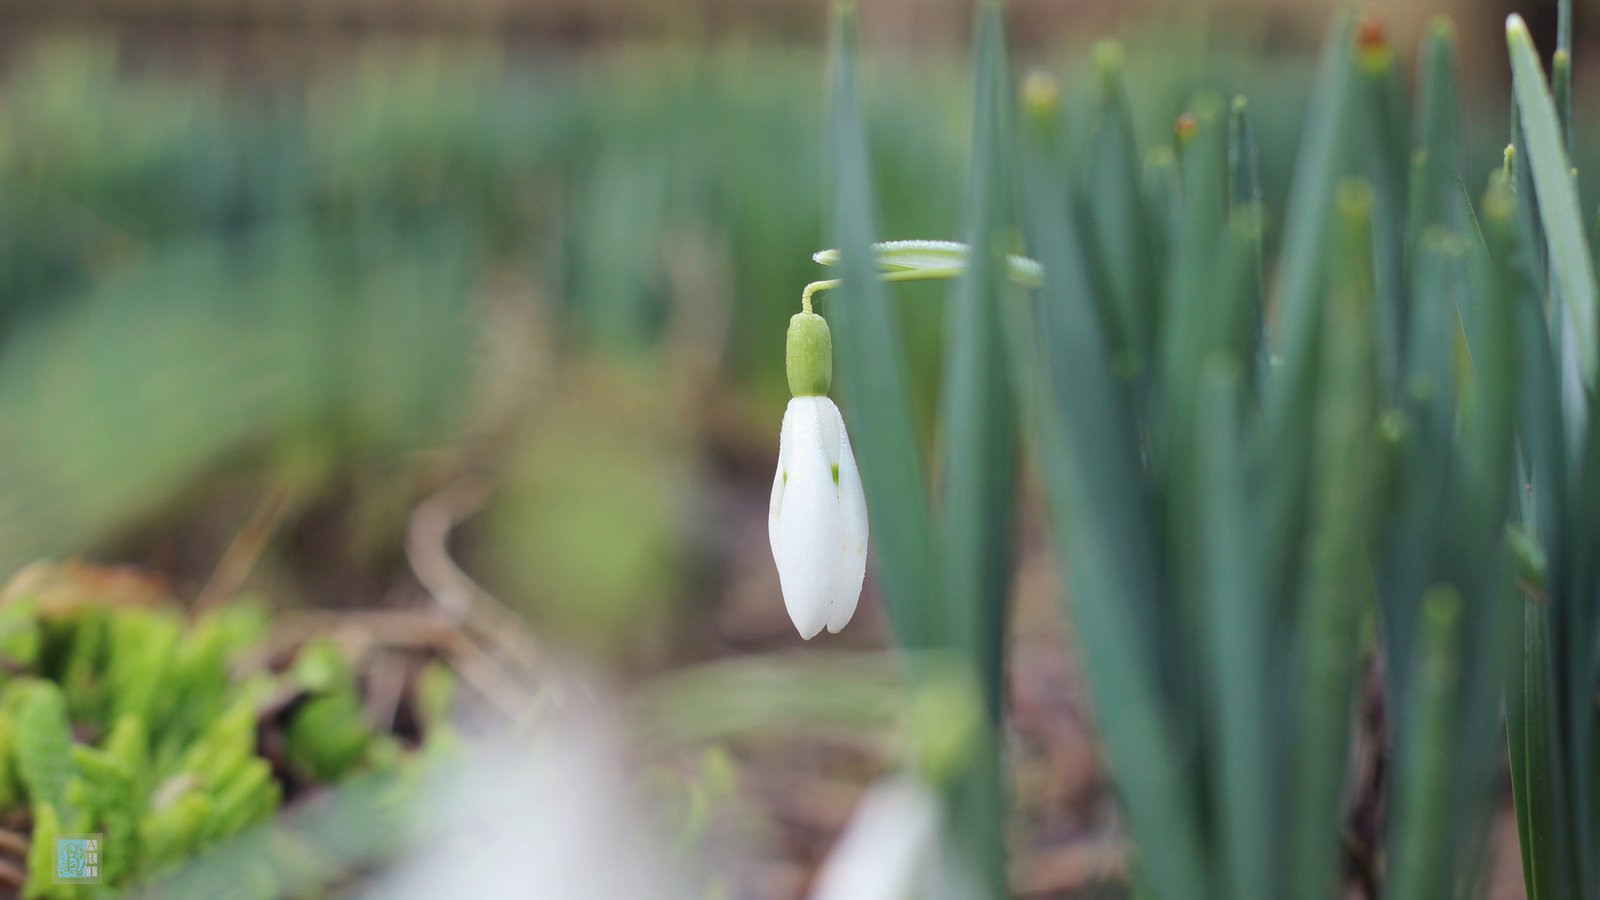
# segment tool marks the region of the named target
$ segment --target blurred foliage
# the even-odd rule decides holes
[[[624,59],[596,78],[506,68],[500,59],[468,53],[369,53],[336,75],[297,85],[257,85],[236,96],[217,86],[121,72],[114,45],[52,42],[23,55],[0,92],[0,195],[0,519],[0,568],[86,546],[161,511],[194,491],[200,474],[243,466],[300,493],[320,491],[355,467],[389,473],[391,489],[467,432],[485,378],[490,304],[536,307],[558,327],[548,350],[511,348],[525,356],[587,347],[613,360],[644,359],[705,332],[722,336],[706,352],[772,395],[782,386],[768,346],[780,343],[787,302],[810,264],[794,248],[816,244],[818,178],[808,58],[779,59],[759,81],[739,78],[740,60]],[[889,105],[882,127],[912,139],[895,163],[903,229],[943,230],[949,199],[919,186],[952,167],[950,134],[907,101]],[[563,412],[516,407],[538,435],[562,428]],[[683,261],[710,247],[706,264],[685,275]],[[646,426],[619,413],[616,432]]]
[[[474,424],[473,391],[485,378],[486,309],[499,302],[550,312],[558,338],[536,353],[598,352],[633,367],[697,330],[708,333],[714,373],[776,406],[783,379],[774,357],[798,288],[814,276],[805,253],[823,243],[818,54],[751,43],[621,50],[601,56],[524,58],[485,40],[359,42],[336,63],[226,82],[204,66],[136,64],[140,54],[110,39],[50,37],[23,41],[0,86],[0,569],[95,543],[167,509],[205,473],[245,465],[298,488],[320,489],[355,466],[378,470],[398,485]],[[1257,125],[1265,209],[1282,209],[1310,71],[1307,59],[1264,53],[1269,37],[1255,19],[1216,29],[1191,15],[1129,26],[1128,115],[1139,147],[1163,146],[1193,90],[1248,91]],[[961,229],[959,190],[966,161],[969,117],[959,60],[934,53],[919,61],[891,57],[866,72],[864,106],[884,238],[955,236]],[[1043,66],[1064,74],[1067,132],[1063,154],[1076,166],[1090,159],[1099,99],[1088,58],[1047,57]],[[922,441],[932,443],[943,315],[907,317],[908,360]],[[1497,161],[1503,128],[1468,129],[1462,167],[1470,192]],[[928,307],[934,288],[897,290],[897,308]],[[1271,255],[1279,228],[1269,215],[1264,238]],[[682,263],[699,255],[705,262],[688,278]],[[535,428],[541,410],[519,407]]]
[[[663,588],[683,582],[692,540],[694,470],[689,451],[692,435],[683,402],[660,385],[591,368],[564,374],[559,391],[541,402],[537,423],[508,452],[499,501],[489,515],[483,561],[493,583],[513,588],[503,594],[525,598],[536,628],[560,634],[594,653],[606,655],[662,628],[672,611],[663,600]]]
[[[525,60],[463,48],[368,49],[313,77],[227,86],[176,72],[131,72],[114,43],[42,42],[20,54],[0,88],[0,572],[123,534],[204,490],[207,475],[245,470],[303,497],[365,475],[393,510],[456,469],[491,431],[502,490],[485,524],[484,568],[553,631],[603,653],[666,622],[705,511],[693,506],[700,405],[722,388],[779,407],[782,333],[821,241],[829,189],[883,216],[852,239],[998,234],[1002,224],[959,216],[972,120],[955,60],[889,63],[863,72],[860,179],[842,187],[824,179],[817,55],[734,43],[715,51],[620,52],[604,60]],[[228,661],[259,643],[264,625],[243,607],[188,623],[161,608],[52,605],[25,592],[0,603],[0,653],[16,664],[0,685],[0,809],[27,809],[37,837],[95,828],[140,853],[117,861],[116,879],[136,880],[271,815],[278,790],[254,744],[257,713],[270,691],[293,690],[298,698],[284,723],[285,765],[295,778],[321,783],[396,757],[394,745],[361,725],[354,675],[332,645],[310,643],[285,675],[237,679]],[[1114,743],[1131,787],[1181,775],[1207,790],[1167,806],[1129,796],[1136,836],[1228,817],[1223,795],[1253,807],[1297,757],[1222,771],[1224,729],[1207,719],[1202,659],[1236,660],[1281,713],[1292,704],[1276,658],[1248,658],[1194,629],[1194,597],[1247,596],[1205,583],[1200,561],[1238,549],[1196,535],[1260,533],[1276,588],[1296,574],[1318,516],[1291,508],[1291,529],[1269,528],[1244,486],[1281,478],[1272,495],[1330,504],[1347,492],[1309,477],[1309,451],[1275,455],[1298,465],[1267,466],[1257,431],[1254,320],[1232,385],[1204,366],[1206,353],[1173,336],[1064,328],[1051,346],[1071,350],[1073,333],[1096,346],[1052,357],[1089,374],[1061,386],[1072,397],[1105,380],[1107,403],[1096,415],[1069,415],[1072,438],[1039,454],[1048,460],[1105,442],[1107,472],[1080,471],[1085,496],[1121,485],[1137,502],[1098,504],[1095,515],[1130,516],[1159,496],[1148,523],[1100,532],[1105,552],[1077,563],[1156,571],[1182,590],[1079,591],[1114,613],[1140,595],[1128,653],[1098,645],[1140,677],[1102,679],[1140,696],[1100,712],[1143,710],[1152,726]],[[1262,259],[1296,258],[1307,273],[1287,289],[1320,298],[1327,214],[1304,212],[1305,247],[1279,253],[1280,227],[1306,104],[1309,64],[1193,44],[1147,47],[1133,41],[1114,91],[1081,59],[1048,66],[1064,75],[1063,110],[1045,168],[1083,239],[1034,242],[1082,261],[1099,295],[1205,308],[1226,240],[1239,291],[1285,293],[1260,279]],[[939,314],[902,315],[908,413],[902,444],[932,446],[946,331]],[[1217,109],[1179,171],[1172,122],[1200,88],[1249,92],[1249,127],[1225,139]],[[1363,144],[1380,198],[1379,241],[1455,272],[1453,243],[1403,243],[1383,179],[1405,169],[1404,116],[1397,148]],[[1453,641],[1450,594],[1427,604],[1386,568],[1380,610],[1428,613],[1424,652]],[[1383,403],[1418,408],[1443,425],[1409,445],[1471,457],[1452,397],[1413,404],[1384,381]],[[970,457],[950,450],[992,407],[946,399],[946,437],[926,468],[943,476]],[[1472,133],[1470,108],[1459,168],[1470,197],[1497,162],[1503,128]],[[1215,496],[1198,494],[1197,447],[1225,458],[1232,439],[1252,453]],[[1305,345],[1284,358],[1315,380],[1321,301],[1305,303]],[[1307,392],[1273,441],[1312,443],[1317,398]],[[1157,263],[1102,238],[1131,209]],[[1202,530],[1194,512],[1238,497],[1253,505],[1221,517],[1249,527]],[[1194,419],[1195,391],[1225,402],[1239,390],[1238,420]],[[884,313],[934,309],[936,287],[896,289]],[[936,732],[967,729],[970,709],[914,707]],[[1185,882],[1198,892],[1259,861],[1242,853]],[[1457,527],[1429,496],[1396,491],[1428,527]],[[1389,58],[1358,87],[1385,102],[1402,77]],[[973,748],[916,740],[924,765],[952,766]],[[1259,187],[1238,196],[1231,146],[1246,144]],[[1451,678],[1430,665],[1414,673],[1423,699],[1447,696]],[[1450,285],[1417,264],[1417,290],[1448,311]],[[1356,552],[1336,545],[1339,572],[1319,573],[1318,597],[1333,597]],[[974,211],[1006,199],[1004,155],[992,185],[972,193]],[[937,581],[928,552],[901,566],[907,585]],[[1162,567],[1140,561],[1121,531],[1158,541]],[[1371,261],[1345,247],[1350,259],[1411,275],[1410,255]],[[523,342],[507,320],[548,324],[548,340]],[[859,683],[842,679],[826,702],[864,702]],[[1347,693],[1346,672],[1318,712],[1332,721]],[[1270,614],[1254,649],[1301,618]],[[1469,669],[1474,709],[1486,706],[1485,666]],[[1328,197],[1344,167],[1327,164],[1313,197]],[[1337,799],[1302,800],[1320,829]],[[1213,739],[1219,745],[1167,767],[1161,758]],[[1376,315],[1413,284],[1384,282]],[[859,393],[851,427],[882,415]],[[1245,849],[1265,814],[1222,842]],[[1466,579],[1420,567],[1421,586]],[[427,704],[446,704],[447,687],[430,678]],[[1010,484],[954,494],[1010,498]],[[951,535],[971,534],[978,517],[956,518]],[[274,872],[258,863],[249,878],[271,887]],[[726,702],[707,715],[755,714]],[[979,98],[1006,96],[1000,75]],[[1243,710],[1265,728],[1267,706]],[[796,713],[769,701],[759,714]]]
[[[483,426],[497,306],[533,310],[554,329],[548,343],[506,348],[537,368],[574,353],[655,377],[683,368],[682,346],[697,344],[713,375],[777,406],[784,382],[775,356],[798,288],[814,276],[806,253],[823,242],[817,55],[734,42],[713,51],[658,49],[535,64],[469,43],[366,44],[346,61],[305,75],[231,84],[169,68],[133,69],[114,41],[48,39],[25,45],[0,91],[0,510],[0,569],[97,543],[191,498],[203,474],[244,467],[306,498],[357,471],[377,472],[391,508],[452,462],[446,451]],[[947,237],[959,231],[960,191],[928,188],[961,183],[969,122],[957,61],[890,61],[867,73],[866,120],[885,237]],[[1162,46],[1127,75],[1131,125],[1146,146],[1162,144],[1195,84],[1252,89],[1267,208],[1284,195],[1309,67],[1153,29],[1147,40]],[[943,315],[905,316],[918,436],[932,443]],[[1064,63],[1068,122],[1095,122],[1098,94],[1084,60]],[[561,429],[561,410],[521,401],[510,410],[532,433]],[[624,398],[613,412],[618,432],[652,433]],[[1496,160],[1498,135],[1482,135],[1465,171]],[[897,308],[928,308],[936,288],[897,290]],[[1070,128],[1065,153],[1081,161],[1093,128]]]
[[[395,770],[404,758],[396,739],[365,724],[355,673],[336,647],[324,641],[307,642],[281,676],[260,666],[269,624],[261,608],[238,602],[190,621],[168,606],[106,602],[91,572],[31,566],[6,587],[0,605],[0,817],[32,823],[24,898],[67,898],[96,895],[98,887],[56,883],[54,856],[57,835],[96,834],[103,836],[100,882],[113,889],[137,884],[179,865],[192,855],[272,816],[279,806],[286,777],[300,783],[329,783],[361,771]],[[448,688],[434,683],[423,717],[431,735],[448,733],[437,708],[447,700]],[[288,746],[281,760],[268,758],[261,735],[281,718]]]

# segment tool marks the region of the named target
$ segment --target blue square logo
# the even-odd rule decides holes
[[[101,834],[83,834],[79,835],[66,835],[57,837],[55,845],[55,883],[100,883],[100,857],[102,838]]]

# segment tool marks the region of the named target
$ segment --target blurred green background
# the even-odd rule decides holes
[[[268,535],[242,579],[283,605],[405,605],[419,594],[402,557],[407,523],[421,499],[466,478],[487,488],[456,549],[468,568],[545,635],[635,665],[790,640],[762,525],[784,394],[781,342],[821,237],[824,10],[811,2],[486,1],[462,4],[95,2],[6,6],[0,74],[0,562],[7,571],[35,559],[77,554],[156,567],[187,595],[214,581],[219,560],[253,524]],[[1312,59],[1331,3],[1017,2],[1009,8],[1019,67],[1042,66],[1064,75],[1070,111],[1088,109],[1087,45],[1109,35],[1126,43],[1129,87],[1143,147],[1164,147],[1194,84],[1249,95],[1260,134],[1268,209],[1282,209]],[[952,238],[960,221],[968,120],[966,3],[899,1],[863,4],[870,116],[884,238]],[[1497,166],[1505,117],[1507,70],[1498,36],[1507,2],[1442,1],[1385,6],[1392,42],[1408,56],[1429,14],[1451,13],[1463,36],[1469,120],[1467,172]],[[895,292],[906,319],[925,426],[933,409],[944,290],[911,285]],[[1522,3],[1538,34],[1555,4]],[[878,641],[871,624],[846,641]]]

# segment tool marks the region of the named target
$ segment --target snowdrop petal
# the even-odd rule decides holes
[[[864,493],[843,420],[835,403],[825,396],[812,395],[793,398],[786,409],[780,439],[779,466],[775,474],[769,510],[769,536],[787,611],[803,638],[809,639],[826,627],[832,633],[844,628],[856,609],[864,577],[868,528]]]
[[[842,420],[835,406],[833,413],[838,419],[837,489],[840,508],[840,527],[838,535],[840,553],[827,625],[829,633],[837,633],[850,621],[858,603],[864,579],[868,533],[866,504],[859,474]]]
[[[773,541],[776,554],[776,537],[773,533],[781,510],[782,499],[787,478],[785,467],[788,426],[788,416],[786,413],[785,422],[780,435],[779,462],[775,472],[769,503],[769,536]]]
[[[831,465],[824,444],[824,414],[838,415],[831,401],[821,396],[793,397],[785,413],[774,502],[769,511],[769,535],[787,610],[801,636],[808,639],[820,632],[826,623],[837,580],[841,511]]]

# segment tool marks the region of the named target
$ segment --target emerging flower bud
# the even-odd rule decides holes
[[[849,621],[856,607],[864,577],[868,532],[866,504],[857,468],[839,409],[828,397],[812,395],[791,398],[782,423],[779,464],[774,479],[769,510],[769,535],[787,611],[802,637],[808,640],[826,626],[829,632],[838,632]]]

